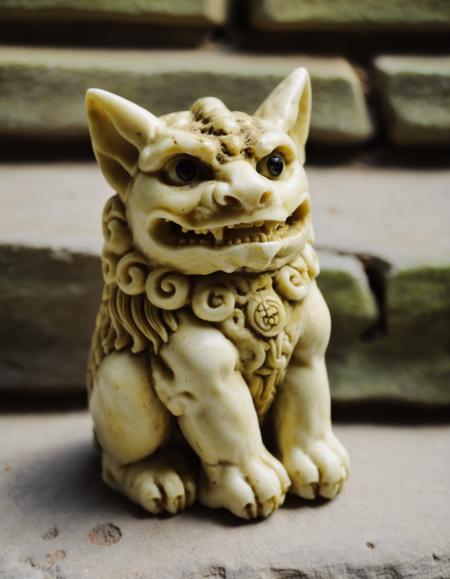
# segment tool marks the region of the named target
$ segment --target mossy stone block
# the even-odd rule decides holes
[[[450,57],[446,56],[411,57],[383,56],[375,59],[375,66],[378,88],[385,117],[384,122],[391,140],[396,143],[406,145],[412,144],[437,145],[450,144]]]
[[[230,109],[253,113],[273,88],[296,67],[305,66],[312,76],[313,102],[311,140],[320,143],[356,143],[365,141],[371,136],[373,130],[360,81],[354,69],[345,60],[337,58],[321,58],[241,55],[215,51],[158,51],[90,50],[6,48],[0,53],[0,137],[19,139],[23,138],[48,139],[55,141],[87,140],[87,127],[84,102],[85,91],[91,87],[103,88],[129,99],[159,115],[188,108],[198,98],[211,95],[221,98]]]
[[[60,21],[65,19],[108,21],[137,21],[155,24],[188,25],[208,25],[225,22],[226,0],[2,0],[0,7],[0,16],[11,19],[56,20]]]
[[[446,0],[310,0],[306,1],[290,0],[252,0],[251,7],[251,20],[254,26],[261,28],[273,29],[324,30],[381,30],[450,29],[450,3]]]

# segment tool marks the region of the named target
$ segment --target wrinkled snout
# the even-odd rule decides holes
[[[270,182],[256,171],[247,161],[235,161],[226,164],[221,173],[221,182],[217,184],[214,192],[213,199],[219,206],[237,210],[241,210],[250,213],[256,210],[269,206],[273,200],[273,195]]]

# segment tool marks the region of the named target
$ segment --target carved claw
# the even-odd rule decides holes
[[[156,454],[136,464],[121,466],[105,454],[102,459],[103,475],[104,482],[113,489],[122,493],[141,506],[147,511],[153,514],[160,514],[164,513],[177,514],[194,503],[196,496],[196,486],[193,477],[182,458],[175,459],[175,453],[165,456]]]
[[[284,467],[272,456],[266,451],[261,456],[251,457],[241,464],[221,463],[214,465],[204,465],[204,472],[199,491],[199,500],[204,504],[214,508],[225,507],[239,517],[246,519],[254,519],[260,517],[267,517],[283,504],[290,482]]]
[[[324,438],[305,441],[291,449],[290,453],[285,453],[283,463],[286,467],[292,482],[290,492],[306,499],[311,500],[321,496],[328,499],[332,499],[342,490],[343,486],[349,475],[349,458],[346,450],[334,435],[331,433]]]

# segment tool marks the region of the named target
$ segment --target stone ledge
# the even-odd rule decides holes
[[[374,61],[375,69],[382,106],[385,113],[385,125],[392,141],[399,144],[409,145],[414,144],[437,145],[450,144],[450,57],[411,57],[381,56]]]
[[[46,248],[22,247],[6,247],[0,245],[0,266],[2,273],[0,281],[0,323],[2,330],[0,337],[0,391],[29,393],[38,392],[52,392],[59,394],[82,392],[85,388],[87,357],[103,285],[99,257],[67,251],[54,251]]]
[[[450,405],[449,371],[450,296],[450,233],[447,220],[450,204],[448,192],[449,171],[374,169],[360,167],[328,168],[309,167],[308,174],[310,178],[314,220],[322,268],[319,283],[330,306],[333,322],[333,333],[328,356],[333,398],[342,402],[385,399],[435,405]],[[101,250],[100,218],[102,205],[111,192],[94,163],[0,165],[0,194],[5,210],[0,217],[0,257],[3,275],[0,279],[1,325],[9,330],[2,334],[0,365],[0,390],[27,392],[83,391],[84,387],[85,363],[90,336],[102,286],[98,256]],[[423,190],[427,192],[427,212],[423,211]]]
[[[450,8],[447,0],[392,0],[386,1],[360,0],[356,2],[349,0],[314,0],[306,2],[300,2],[293,0],[252,0],[250,15],[251,22],[255,27],[265,29],[302,30],[344,30],[348,31],[377,30],[418,30],[431,29],[446,30],[450,29]]]
[[[313,143],[358,143],[368,140],[373,131],[360,81],[354,69],[345,60],[337,58],[312,58],[300,56],[256,56],[216,51],[140,51],[25,48],[3,47],[0,53],[0,139],[48,139],[56,141],[87,140],[87,127],[84,106],[84,93],[88,87],[97,87],[116,92],[147,108],[157,115],[188,108],[197,98],[211,94],[223,99],[232,110],[254,111],[277,83],[298,66],[306,66],[311,73],[314,96],[311,136]]]
[[[41,22],[48,20],[62,21],[67,20],[74,20],[117,21],[127,22],[134,21],[156,24],[210,26],[214,24],[224,23],[226,12],[226,0],[163,0],[108,0],[100,2],[88,0],[2,0],[0,8],[0,18],[23,20],[37,20]],[[101,35],[101,29],[97,32]]]
[[[226,17],[226,0],[116,0],[91,1],[87,0],[4,0],[0,6],[0,36],[4,42],[43,45],[53,44],[67,46],[129,46],[192,47],[203,44],[214,28],[223,24]]]
[[[399,427],[362,425],[337,425],[336,432],[348,449],[352,460],[352,474],[342,494],[335,501],[310,503],[292,498],[268,520],[257,523],[242,523],[223,511],[214,511],[197,505],[176,518],[153,518],[104,486],[100,480],[98,458],[92,447],[91,421],[84,412],[1,416],[0,435],[3,445],[0,467],[0,508],[6,525],[0,536],[0,579],[39,579],[44,576],[72,579],[133,579],[229,578],[234,579],[375,579],[381,577],[407,577],[411,579],[437,579],[450,576],[450,515],[448,499],[449,477],[448,459],[450,430],[448,426]],[[95,540],[100,524],[111,530],[110,541]]]

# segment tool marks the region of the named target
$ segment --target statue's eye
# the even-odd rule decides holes
[[[164,168],[163,172],[163,176],[170,184],[180,186],[190,185],[194,186],[204,181],[214,179],[214,172],[212,168],[200,159],[190,155],[184,154],[171,159]]]
[[[195,180],[198,174],[198,168],[196,164],[193,160],[187,159],[182,159],[177,162],[175,169],[177,177],[184,183],[189,183]]]
[[[284,160],[280,155],[274,154],[268,158],[267,163],[267,168],[269,172],[272,176],[277,177],[281,174],[284,168]]]
[[[281,154],[277,152],[273,152],[262,159],[258,162],[257,167],[258,172],[264,176],[270,179],[275,179],[279,177],[283,172],[285,164],[284,158]]]

